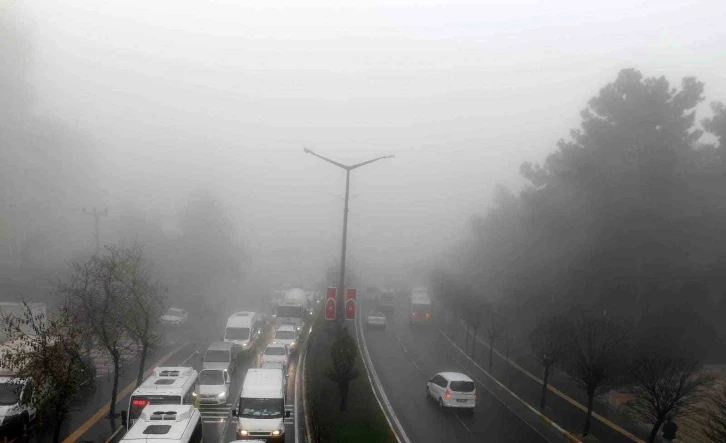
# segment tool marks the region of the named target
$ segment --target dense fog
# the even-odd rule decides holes
[[[696,8],[680,2],[610,2],[605,5],[559,2],[545,8],[533,2],[457,3],[322,2],[304,7],[295,3],[92,1],[8,2],[1,9],[2,173],[2,257],[4,279],[17,280],[18,271],[62,274],[65,265],[95,251],[94,210],[108,212],[99,217],[101,245],[133,241],[142,243],[173,297],[191,298],[193,290],[226,299],[236,292],[261,293],[281,283],[317,282],[339,259],[345,172],[302,152],[305,147],[347,164],[385,155],[396,156],[352,172],[348,252],[349,266],[360,274],[383,281],[421,278],[470,235],[472,216],[484,216],[492,205],[498,184],[516,195],[530,184],[519,172],[522,162],[541,162],[579,122],[579,110],[624,68],[637,68],[645,77],[664,76],[675,85],[689,75],[705,82],[708,100],[698,103],[696,125],[710,114],[707,102],[726,98],[724,36],[719,18],[726,10],[716,2]],[[211,280],[191,290],[183,281],[190,270]]]

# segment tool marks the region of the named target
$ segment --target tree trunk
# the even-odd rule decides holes
[[[588,436],[590,428],[594,399],[594,390],[592,391],[588,391],[587,394],[588,399],[587,402],[587,410],[586,419],[583,431],[583,436]]]
[[[493,356],[494,344],[493,340],[490,340],[489,357],[489,372],[492,373],[493,363]]]
[[[477,333],[478,329],[478,325],[474,325],[476,326],[473,328],[472,347],[471,358],[476,361],[475,354]]]
[[[343,412],[347,411],[347,404],[348,394],[349,382],[341,382],[340,384],[339,382],[340,400],[340,405],[339,410]]]
[[[652,429],[648,439],[648,443],[654,443],[658,432],[663,422],[663,419],[659,419],[654,425]]]
[[[140,361],[136,384],[137,388],[143,381],[144,372],[148,349],[148,343],[144,342],[142,346],[140,357]]]
[[[116,401],[117,401],[119,375],[120,371],[120,356],[118,351],[112,352],[112,358],[114,366],[113,384],[112,386],[109,416],[114,416],[115,414]]]
[[[53,443],[60,443],[60,435],[63,423],[65,419],[65,414],[62,410],[63,406],[61,406],[55,415],[55,421],[53,431]]]
[[[540,409],[544,411],[546,404],[546,398],[548,382],[548,379],[550,371],[550,366],[548,365],[544,367],[543,383],[542,384],[540,403]]]

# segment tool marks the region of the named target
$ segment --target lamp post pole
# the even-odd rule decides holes
[[[305,147],[303,152],[313,155],[338,167],[346,170],[346,187],[343,220],[343,230],[341,254],[341,264],[337,298],[336,301],[337,310],[336,315],[336,321],[340,324],[344,323],[345,317],[344,305],[345,301],[344,296],[346,258],[347,240],[348,205],[349,199],[350,177],[350,171],[382,159],[391,158],[395,157],[391,155],[379,157],[353,165],[345,165],[320,155]]]

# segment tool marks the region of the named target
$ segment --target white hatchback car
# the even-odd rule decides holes
[[[476,404],[476,390],[474,381],[465,374],[454,372],[442,372],[437,374],[427,382],[426,391],[426,396],[434,399],[442,409],[444,407],[459,408],[467,408],[473,410]]]
[[[263,366],[267,363],[282,363],[285,373],[289,362],[289,351],[286,345],[282,344],[269,344],[265,349],[261,357],[261,366]]]
[[[387,323],[385,314],[379,310],[373,310],[366,318],[366,325],[370,328],[380,328],[385,329]]]
[[[161,323],[168,325],[175,325],[175,326],[183,324],[187,321],[188,317],[188,313],[184,310],[179,308],[169,308],[163,316],[161,316]]]
[[[281,344],[287,346],[291,353],[296,350],[297,333],[294,325],[283,324],[278,327],[275,333],[273,340],[273,344]]]
[[[231,379],[227,370],[221,369],[204,369],[199,372],[199,404],[226,404],[229,396]]]

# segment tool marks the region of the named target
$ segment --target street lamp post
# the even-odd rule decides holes
[[[344,297],[345,271],[346,259],[347,237],[348,207],[349,198],[350,176],[351,171],[379,160],[389,158],[394,158],[395,156],[391,155],[379,157],[353,165],[345,165],[320,155],[305,147],[303,152],[313,155],[338,167],[346,170],[346,185],[343,222],[343,229],[340,274],[336,304],[337,308],[336,317],[337,322],[342,324],[345,316],[344,305],[345,302]]]

